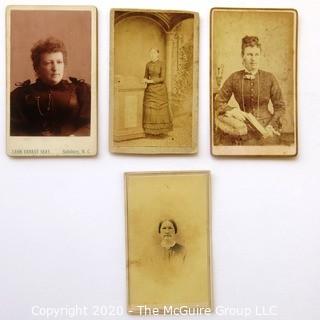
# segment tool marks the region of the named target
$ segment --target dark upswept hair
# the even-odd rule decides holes
[[[162,224],[166,221],[167,221],[171,222],[174,227],[175,233],[179,232],[178,231],[177,225],[173,219],[165,219],[167,220],[162,220],[159,224],[158,229],[158,233],[160,233],[160,231]]]
[[[60,40],[53,37],[49,37],[45,39],[37,41],[33,46],[31,50],[31,58],[33,63],[33,67],[35,71],[36,70],[40,64],[41,58],[42,53],[47,53],[62,52],[64,61],[65,64],[67,61],[67,53],[66,48],[63,42],[63,41]]]
[[[242,38],[241,54],[243,55],[246,47],[255,47],[255,46],[261,49],[261,45],[257,36],[250,36],[246,35],[246,36]]]

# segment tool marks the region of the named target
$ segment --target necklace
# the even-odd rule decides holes
[[[35,97],[36,101],[39,114],[43,117],[45,116],[41,109],[40,104],[40,96],[37,96]],[[51,112],[52,102],[52,94],[53,93],[49,92],[48,97],[48,103],[47,110],[46,108],[47,114],[50,110]]]

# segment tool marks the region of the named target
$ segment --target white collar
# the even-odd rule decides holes
[[[254,71],[248,71],[245,67],[244,70],[245,72],[250,74],[255,75],[258,73],[259,69],[257,69]]]
[[[161,247],[162,247],[168,250],[175,246],[176,242],[177,241],[172,240],[174,241],[167,241],[163,240],[161,243]]]

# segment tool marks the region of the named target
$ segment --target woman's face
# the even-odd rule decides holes
[[[169,221],[167,220],[163,222],[160,228],[160,234],[163,239],[172,239],[174,237],[175,231],[174,225]]]
[[[254,71],[255,71],[259,68],[260,54],[261,49],[256,46],[253,47],[249,46],[244,49],[243,58],[243,64],[246,69],[251,72]]]
[[[38,67],[36,71],[39,78],[46,84],[52,86],[57,84],[62,80],[64,72],[64,64],[63,53],[61,52],[52,52],[50,53],[45,53],[41,54],[40,62]]]
[[[150,57],[152,61],[154,61],[158,60],[159,56],[159,54],[157,50],[155,49],[151,49],[150,52]]]

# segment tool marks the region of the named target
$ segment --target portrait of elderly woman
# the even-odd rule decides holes
[[[178,229],[177,225],[175,221],[171,219],[167,220],[164,220],[159,223],[158,230],[161,239],[161,243],[160,244],[163,249],[163,257],[164,259],[169,261],[175,258],[181,258],[182,261],[186,260],[185,259],[186,254],[184,246],[176,242],[176,238],[175,238],[178,231]]]
[[[149,307],[198,305],[205,306],[210,306],[211,296],[211,251],[210,242],[211,236],[210,199],[210,173],[206,171],[186,171],[174,172],[135,172],[125,173],[126,207],[126,239],[127,259],[128,313],[136,314],[137,306],[145,305]]]
[[[280,87],[276,78],[272,73],[259,69],[259,65],[262,47],[258,37],[254,36],[246,36],[242,38],[241,53],[244,68],[231,74],[225,82],[216,97],[216,123],[220,136],[220,142],[223,144],[247,144],[251,145],[278,144],[281,131],[281,118],[285,112],[286,104]],[[233,94],[238,104],[237,107],[227,104]],[[269,101],[272,101],[272,112],[269,107]]]
[[[297,19],[297,11],[290,9],[273,9],[213,8],[211,12],[211,138],[211,148],[213,155],[238,155],[245,156],[249,155],[282,156],[295,156],[297,152],[296,136],[297,132],[296,120],[297,86],[296,79]]]
[[[90,111],[91,95],[90,86],[84,80],[74,77],[64,78],[65,68],[67,68],[68,58],[66,46],[61,40],[51,37],[37,41],[31,49],[31,60],[36,77],[36,81],[33,83],[29,80],[24,79],[20,82],[16,83],[17,88],[11,92],[10,101],[10,132],[11,136],[90,136]]]

